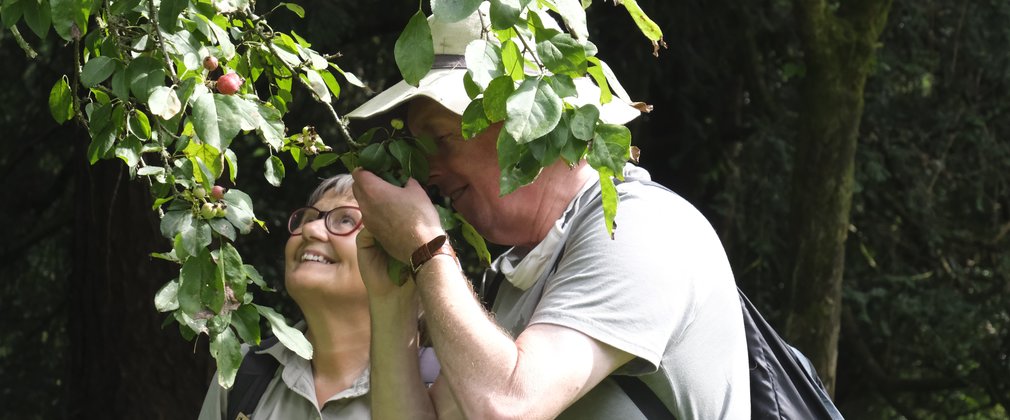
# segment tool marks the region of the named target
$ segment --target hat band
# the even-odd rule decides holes
[[[464,55],[445,54],[435,54],[432,69],[445,69],[466,68],[466,63]]]

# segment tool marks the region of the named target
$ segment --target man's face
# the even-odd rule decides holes
[[[500,172],[497,161],[496,142],[502,123],[495,124],[472,139],[464,140],[461,134],[461,118],[429,98],[420,98],[411,101],[408,106],[407,126],[414,135],[435,138],[439,151],[429,159],[431,169],[428,183],[438,187],[440,194],[449,198],[454,209],[459,212],[483,235],[493,243],[513,245],[522,243],[526,240],[523,225],[528,223],[537,208],[537,187],[528,186],[504,197],[498,197]]]

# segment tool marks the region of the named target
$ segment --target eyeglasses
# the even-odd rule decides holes
[[[324,219],[326,229],[329,233],[339,236],[346,236],[355,232],[362,224],[362,215],[359,207],[347,206],[341,206],[324,212],[312,207],[299,208],[291,213],[288,223],[288,229],[291,235],[301,235],[303,229],[305,225],[319,219]]]

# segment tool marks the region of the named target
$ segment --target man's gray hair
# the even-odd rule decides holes
[[[323,198],[324,195],[332,191],[343,197],[352,199],[354,198],[352,189],[353,179],[350,174],[338,174],[322,181],[310,195],[307,205],[311,206]]]

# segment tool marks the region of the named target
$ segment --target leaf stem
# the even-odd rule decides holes
[[[174,84],[178,84],[179,82],[174,65],[171,59],[164,42],[164,38],[160,30],[160,25],[158,21],[158,11],[154,5],[154,0],[148,0],[148,5],[149,17],[154,29],[153,33],[156,35],[159,48],[163,55],[166,64],[170,72],[171,77]]]

